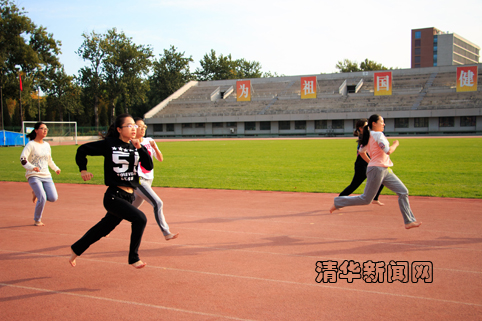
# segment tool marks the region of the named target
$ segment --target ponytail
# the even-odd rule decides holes
[[[130,114],[125,113],[116,117],[115,121],[110,126],[106,134],[103,138],[111,137],[118,138],[120,137],[119,133],[117,130],[118,127],[119,129],[123,125],[125,118],[132,117]]]
[[[34,125],[34,129],[28,134],[25,136],[29,138],[29,140],[33,140],[35,139],[37,135],[36,130],[38,130],[42,124],[45,124],[42,122],[38,122]]]
[[[368,123],[365,127],[364,125],[362,136],[360,140],[360,144],[363,146],[367,146],[370,136],[370,129],[372,129],[372,125],[375,121],[375,123],[379,120],[380,116],[381,115],[375,114],[373,116],[372,114],[368,120]]]

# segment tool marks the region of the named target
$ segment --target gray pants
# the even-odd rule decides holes
[[[154,211],[155,218],[164,236],[170,235],[169,227],[165,219],[163,212],[163,203],[157,194],[153,191],[151,187],[153,180],[149,180],[139,177],[139,181],[141,186],[135,190],[135,199],[132,205],[139,208],[145,200],[153,207]]]
[[[339,196],[334,199],[334,206],[338,209],[348,206],[367,205],[372,202],[379,188],[382,184],[389,189],[398,195],[398,201],[400,210],[403,216],[404,222],[406,224],[417,221],[416,220],[411,210],[408,198],[409,193],[408,190],[398,177],[393,172],[390,168],[372,166],[367,168],[367,182],[363,194],[359,196]]]

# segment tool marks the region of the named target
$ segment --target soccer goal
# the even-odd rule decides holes
[[[77,122],[73,121],[41,121],[49,127],[48,135],[44,140],[60,144],[66,142],[73,141],[77,146]],[[34,129],[34,125],[38,122],[36,121],[22,121],[23,146],[29,141],[26,139],[26,135],[30,133]]]

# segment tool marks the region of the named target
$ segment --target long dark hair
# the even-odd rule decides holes
[[[117,132],[117,128],[121,128],[123,125],[126,118],[130,117],[132,118],[131,114],[125,113],[116,117],[116,118],[113,124],[111,124],[108,130],[106,135],[102,138],[112,137],[117,138],[120,136],[118,130]]]
[[[37,122],[34,126],[34,129],[28,134],[25,136],[29,138],[29,140],[33,140],[35,139],[37,134],[35,130],[38,130],[41,125],[45,123],[41,122]]]
[[[369,129],[372,129],[372,123],[375,122],[375,123],[379,120],[381,116],[377,114],[372,114],[368,120],[368,124],[363,128],[363,133],[361,138],[360,143],[362,146],[366,146],[368,143],[370,137],[370,133]]]
[[[359,143],[361,142],[361,138],[363,133],[359,131],[359,128],[362,127],[362,129],[367,121],[367,119],[365,118],[361,118],[363,119],[358,120],[355,125],[355,129],[353,135],[356,137],[358,137],[357,143]]]

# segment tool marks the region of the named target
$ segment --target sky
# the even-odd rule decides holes
[[[263,71],[289,76],[337,72],[336,63],[348,58],[359,63],[367,58],[388,67],[399,68],[410,68],[411,29],[435,27],[445,32],[456,33],[482,48],[482,0],[437,1],[417,0],[394,1],[367,0],[363,1],[287,0],[268,1],[260,0],[146,0],[139,1],[109,0],[14,0],[17,6],[25,9],[27,15],[36,25],[45,27],[54,39],[62,42],[60,60],[69,75],[77,75],[80,68],[87,64],[76,53],[83,41],[82,33],[89,34],[93,31],[102,34],[113,28],[123,32],[137,45],[151,46],[155,59],[172,45],[195,61],[190,66],[191,73],[200,67],[199,61],[213,49],[218,56],[231,54],[232,58],[260,62]]]

